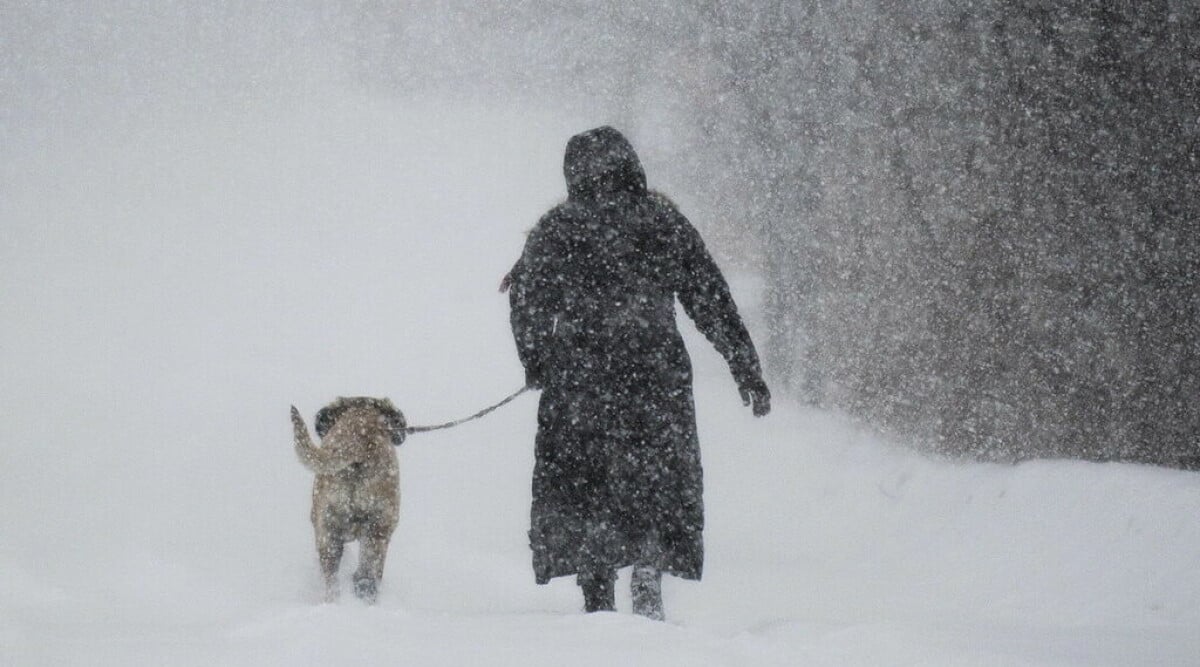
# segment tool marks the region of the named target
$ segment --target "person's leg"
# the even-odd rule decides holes
[[[663,554],[663,549],[659,531],[652,526],[647,530],[642,542],[641,553],[633,568],[631,580],[631,590],[634,613],[655,620],[665,620],[661,590]]]
[[[638,565],[633,568],[631,587],[634,613],[655,620],[665,620],[661,591],[662,572],[652,566]]]
[[[611,571],[597,573],[581,573],[577,580],[583,592],[585,608],[586,612],[609,611],[615,611],[615,572]]]

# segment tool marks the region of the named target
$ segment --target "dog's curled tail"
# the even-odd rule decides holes
[[[341,467],[334,461],[330,460],[329,453],[318,447],[313,442],[306,425],[294,404],[291,408],[291,416],[294,432],[294,441],[295,451],[302,464],[315,473],[326,474],[334,472]]]

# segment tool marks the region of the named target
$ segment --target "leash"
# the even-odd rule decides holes
[[[525,392],[530,390],[531,386],[524,386],[518,390],[497,403],[482,410],[470,416],[457,420],[436,425],[428,426],[415,426],[405,428],[405,433],[416,433],[447,429],[482,417],[509,403]]]

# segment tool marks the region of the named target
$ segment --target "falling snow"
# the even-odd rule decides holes
[[[556,3],[519,0],[491,9],[472,2],[13,2],[0,9],[0,398],[0,664],[593,664],[668,665],[1193,664],[1200,651],[1200,483],[1189,469],[1200,461],[1199,231],[1200,11],[1191,3],[824,2]],[[703,466],[703,580],[664,577],[667,624],[631,616],[630,570],[619,571],[616,614],[584,615],[573,576],[534,586],[529,536],[538,406],[531,395],[455,430],[414,435],[398,449],[402,504],[376,606],[324,603],[308,517],[312,478],[292,453],[289,403],[310,413],[339,395],[388,397],[415,424],[458,418],[511,393],[527,379],[498,285],[519,258],[540,217],[566,200],[562,153],[571,135],[603,124],[619,128],[637,149],[651,190],[666,194],[704,242],[756,347],[774,402],[762,420],[743,406],[728,354],[684,308],[670,304],[694,369],[695,433]]]

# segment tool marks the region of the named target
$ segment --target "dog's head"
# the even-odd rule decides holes
[[[376,413],[381,423],[388,431],[393,445],[401,445],[405,439],[407,431],[407,425],[404,415],[386,398],[360,397],[339,397],[334,402],[317,412],[315,419],[315,427],[318,437],[323,438],[340,418],[352,410],[368,410]]]

